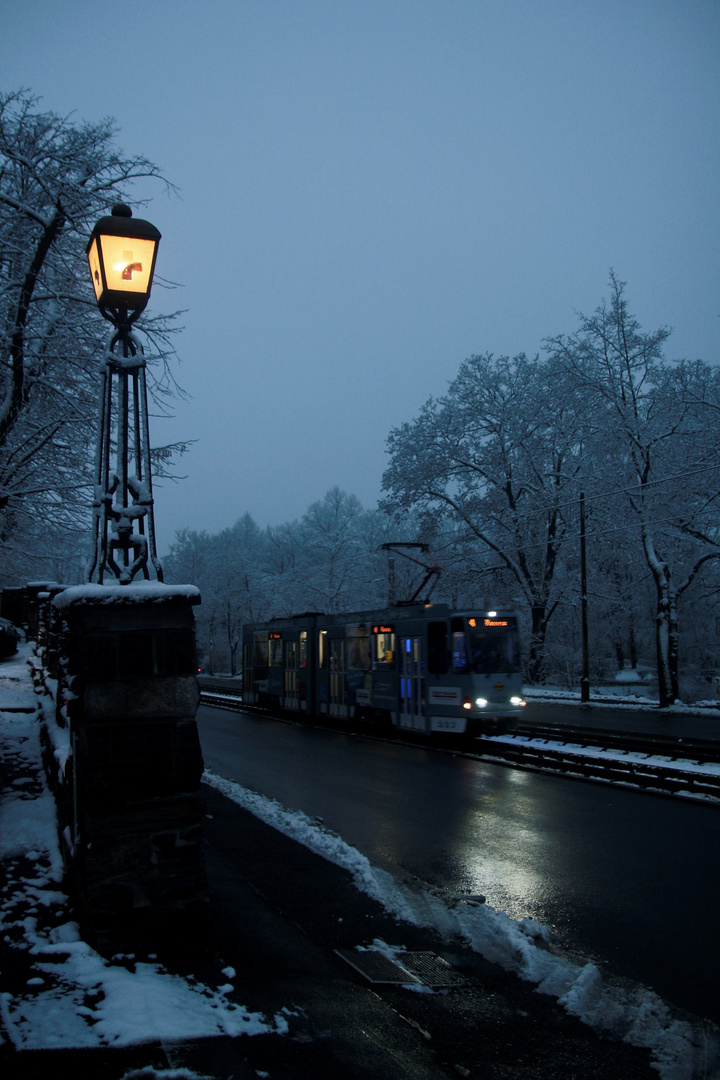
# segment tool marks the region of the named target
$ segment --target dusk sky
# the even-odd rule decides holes
[[[174,421],[151,420],[151,441],[199,440],[178,466],[188,479],[155,489],[161,555],[181,527],[219,531],[248,511],[260,526],[294,520],[336,484],[372,508],[380,494],[389,429],[413,418],[429,395],[442,395],[464,359],[475,353],[536,354],[545,337],[577,329],[577,312],[591,313],[608,294],[609,270],[626,282],[629,307],[645,329],[673,328],[666,356],[718,362],[720,333],[720,3],[716,0],[398,0],[144,0],[115,4],[77,0],[5,0],[0,39],[0,90],[28,89],[41,98],[41,108],[92,122],[113,116],[124,152],[148,156],[179,189],[179,199],[151,185],[145,215],[163,234],[156,273],[183,286],[173,293],[154,288],[150,311],[186,309],[177,376],[191,400],[178,404]]]

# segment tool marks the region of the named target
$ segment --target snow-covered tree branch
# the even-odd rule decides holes
[[[119,200],[133,205],[132,185],[139,180],[154,180],[169,189],[156,165],[142,156],[126,157],[115,145],[116,126],[110,119],[93,125],[39,110],[39,101],[26,91],[0,94],[0,575],[5,582],[21,580],[27,571],[19,552],[31,553],[35,577],[43,557],[43,545],[51,559],[69,542],[76,547],[89,512],[97,404],[98,368],[108,327],[96,310],[88,280],[84,249],[94,222]],[[150,343],[149,365],[151,394],[162,407],[179,391],[170,370],[174,316],[156,316],[146,320]],[[35,525],[24,544],[21,537],[31,521]]]

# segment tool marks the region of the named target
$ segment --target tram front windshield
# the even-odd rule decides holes
[[[516,617],[469,616],[461,618],[456,617],[452,620],[453,642],[453,662],[456,671],[471,670],[478,674],[505,673],[519,672],[520,668],[519,643]]]

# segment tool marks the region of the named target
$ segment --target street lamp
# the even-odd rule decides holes
[[[96,224],[87,247],[87,252],[96,299],[101,313],[119,329],[128,328],[145,309],[150,295],[158,246],[161,235],[154,225],[142,219],[133,219],[131,209],[123,204],[114,206],[111,215],[101,218]]]
[[[137,574],[164,580],[156,549],[151,474],[145,361],[142,346],[130,327],[148,304],[161,233],[149,222],[132,218],[132,209],[120,203],[96,223],[86,249],[99,312],[116,328],[108,340],[101,364],[101,383],[95,472],[94,523],[94,559],[87,579],[102,584],[106,572],[123,584],[130,584]],[[113,445],[115,449],[115,470],[110,470]]]

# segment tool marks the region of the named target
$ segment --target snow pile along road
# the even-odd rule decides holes
[[[658,996],[642,986],[610,985],[594,963],[579,964],[551,951],[549,929],[528,918],[519,922],[474,898],[448,898],[431,889],[412,889],[396,881],[390,873],[372,866],[366,857],[302,812],[287,810],[275,801],[207,771],[202,779],[208,784],[274,828],[351,873],[357,887],[378,902],[397,919],[434,929],[447,939],[460,939],[483,957],[535,984],[538,992],[554,996],[565,1009],[598,1032],[650,1050],[661,1080],[687,1080],[719,1075],[709,1063],[720,1060],[720,1036],[706,1023],[694,1024],[677,1018]]]

